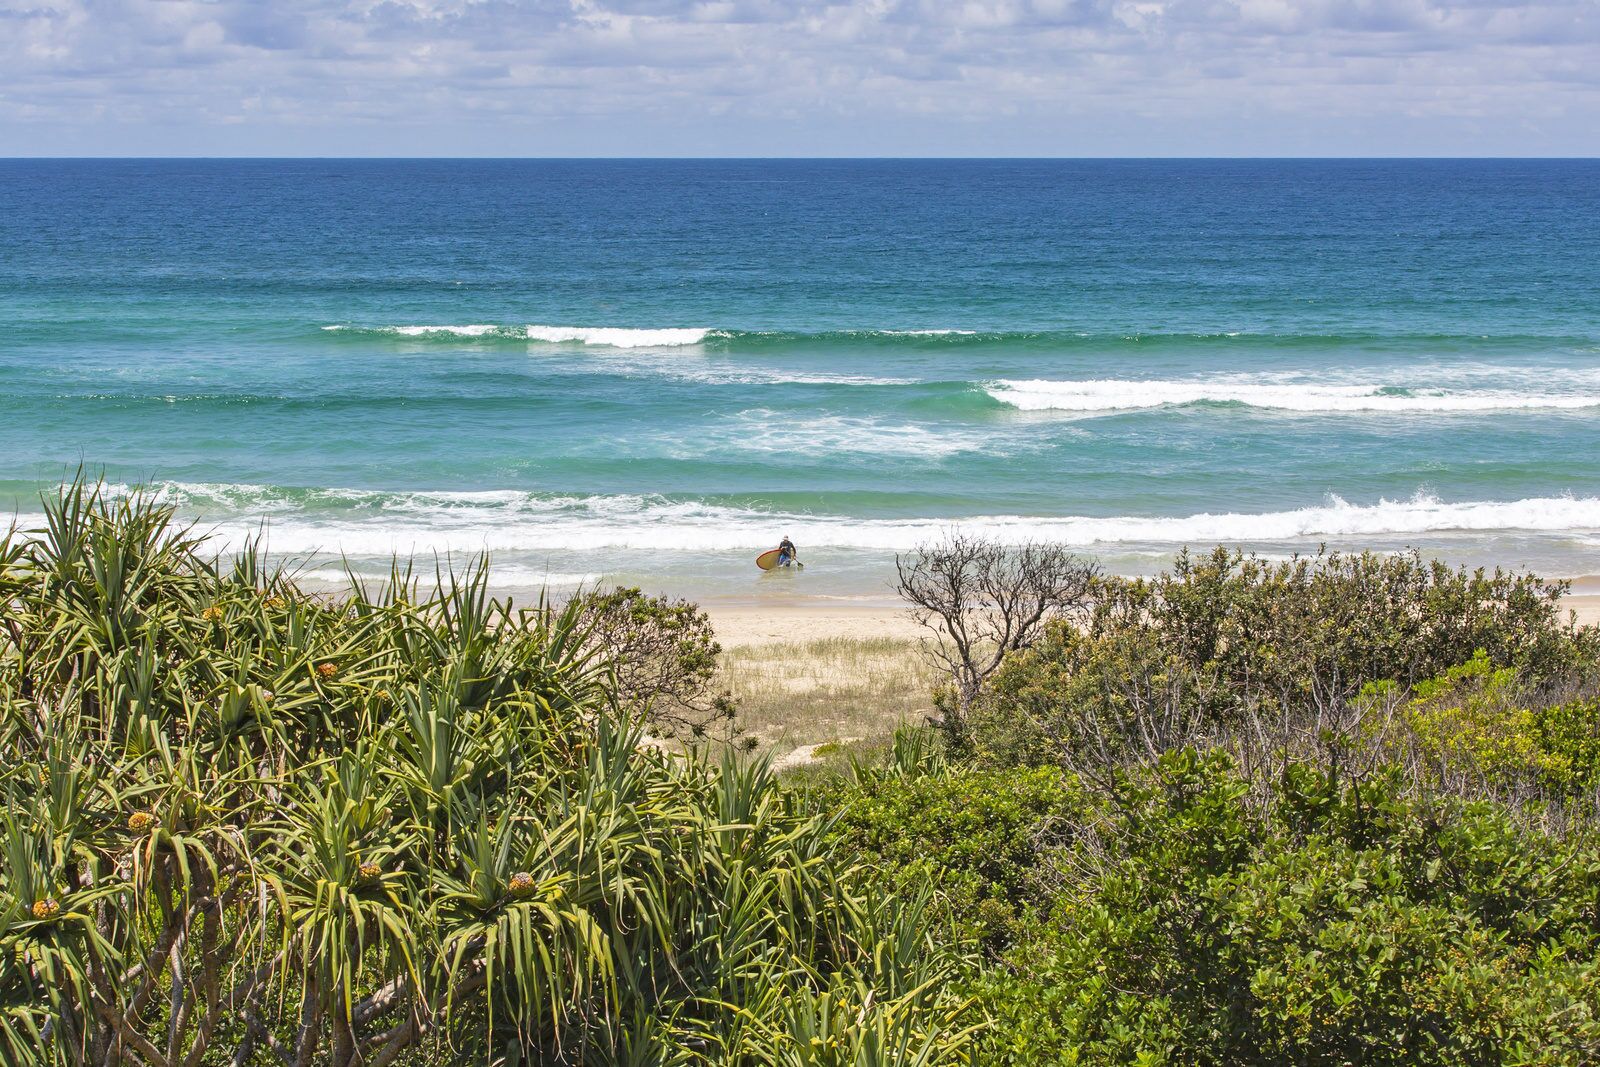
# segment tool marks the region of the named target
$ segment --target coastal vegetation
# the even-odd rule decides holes
[[[0,1049],[5,1063],[382,1065],[407,1062],[799,1064],[950,1061],[971,1043],[954,977],[963,955],[939,929],[947,914],[931,890],[890,900],[864,864],[835,862],[828,819],[811,814],[760,763],[670,752],[645,740],[650,719],[614,693],[621,669],[580,630],[584,604],[519,611],[488,597],[484,570],[423,585],[405,576],[334,602],[311,599],[249,552],[217,560],[163,508],[142,497],[109,500],[79,484],[47,503],[47,528],[0,543],[0,604],[4,604],[4,867],[0,877]]]
[[[519,608],[492,596],[485,567],[359,584],[340,598],[310,596],[253,549],[220,557],[156,501],[75,484],[47,500],[45,528],[0,538],[0,849],[0,1061],[22,1065],[660,1064],[792,1067],[1081,1064],[1581,1064],[1600,1056],[1600,637],[1561,615],[1561,587],[1528,575],[1458,571],[1416,556],[1335,555],[1271,562],[1227,552],[1178,557],[1169,573],[1142,582],[1102,576],[1088,562],[969,544],[938,588],[975,597],[925,617],[942,631],[948,680],[935,701],[926,662],[856,695],[918,712],[882,744],[851,745],[831,722],[837,753],[800,773],[779,773],[746,745],[746,703],[773,717],[788,688],[811,715],[817,686],[739,682],[699,608],[623,588]],[[914,645],[883,639],[865,651],[812,650],[856,665],[919,655]],[[900,570],[932,575],[938,545]]]

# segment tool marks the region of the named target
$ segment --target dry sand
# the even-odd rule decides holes
[[[843,607],[833,603],[790,602],[764,605],[703,603],[713,622],[718,641],[729,648],[783,644],[808,644],[822,639],[837,638],[856,640],[879,638],[916,639],[927,631],[915,623],[904,609],[879,606]]]
[[[828,638],[855,640],[878,638],[914,640],[929,632],[915,623],[904,609],[878,602],[856,606],[842,606],[833,600],[798,598],[786,602],[755,604],[740,601],[708,602],[702,604],[713,620],[719,642],[729,648],[783,644],[805,644]],[[1576,612],[1579,624],[1600,626],[1600,580],[1585,578],[1565,600],[1564,607]]]
[[[1564,601],[1566,607],[1575,612],[1579,623],[1585,625],[1600,625],[1600,575],[1587,575],[1570,580],[1571,591]]]
[[[1577,614],[1578,622],[1583,625],[1600,625],[1600,593],[1580,593],[1576,592],[1565,598],[1564,605]]]
[[[882,601],[845,603],[822,597],[786,597],[781,600],[703,602],[724,648],[719,681],[737,699],[744,736],[772,758],[780,769],[804,766],[857,745],[882,743],[904,722],[924,722],[933,709],[931,698],[938,677],[918,644],[924,632],[903,608]]]

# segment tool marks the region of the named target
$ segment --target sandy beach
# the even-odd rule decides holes
[[[727,648],[809,643],[827,639],[864,640],[878,638],[913,640],[928,632],[913,620],[905,609],[886,604],[840,606],[835,602],[808,599],[783,604],[730,601],[711,601],[701,605],[712,618],[718,640]]]
[[[1568,579],[1571,591],[1564,599],[1564,605],[1570,610],[1575,612],[1580,625],[1600,625],[1600,575],[1588,574]]]
[[[1575,593],[1570,595],[1565,599],[1564,604],[1577,615],[1578,622],[1583,625],[1600,625],[1600,593]]]
[[[874,639],[916,640],[927,633],[905,610],[886,600],[844,607],[834,599],[802,597],[787,601],[754,603],[747,600],[709,600],[701,604],[713,619],[718,639],[726,648],[757,647],[784,644],[804,644],[827,639],[863,640]],[[1580,625],[1600,625],[1600,577],[1588,576],[1574,581],[1573,590],[1562,603],[1575,614]]]

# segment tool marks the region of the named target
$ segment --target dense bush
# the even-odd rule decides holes
[[[573,605],[585,644],[606,664],[609,675],[604,690],[615,702],[644,715],[654,735],[698,739],[717,733],[731,736],[735,707],[732,697],[714,687],[720,649],[708,614],[689,601],[649,595],[636,587],[618,587],[608,590],[589,590],[578,594]]]
[[[47,502],[48,528],[0,541],[0,780],[8,809],[0,840],[0,1060],[9,1065],[85,1063],[172,1067],[222,1063],[384,1067],[430,1049],[439,1062],[843,1065],[963,1063],[964,1028],[945,979],[955,964],[924,891],[888,900],[861,871],[831,860],[825,820],[805,816],[760,766],[675,757],[653,749],[603,686],[617,673],[589,657],[578,609],[516,613],[487,597],[482,571],[429,592],[404,583],[321,603],[259,567],[253,551],[224,566],[146,499],[109,501],[78,485]]]
[[[1600,703],[1594,697],[1598,635],[1560,617],[1561,586],[1526,576],[1452,570],[1414,556],[1326,555],[1277,564],[1217,551],[1149,581],[1103,580],[1087,621],[1053,623],[1030,647],[1011,652],[972,707],[956,758],[942,775],[874,780],[841,797],[840,833],[858,855],[899,881],[922,865],[998,957],[963,982],[987,1018],[975,1060],[987,1064],[1579,1064],[1600,1061],[1600,838],[1594,830],[1600,774]]]
[[[1206,557],[1179,556],[1171,572],[1146,580],[1106,579],[1098,585],[1093,613],[1083,626],[1057,621],[1033,647],[1009,656],[972,714],[974,746],[1002,764],[1090,758],[1103,763],[1205,740],[1249,718],[1309,718],[1343,708],[1371,683],[1391,680],[1403,689],[1471,660],[1480,650],[1495,668],[1515,668],[1523,686],[1543,686],[1593,668],[1600,650],[1600,634],[1562,619],[1558,600],[1567,587],[1528,575],[1459,570],[1414,555],[1328,554],[1276,563],[1219,550]]]
[[[1251,1063],[1410,1064],[1586,1063],[1600,1056],[1600,845],[1588,834],[1564,843],[1520,827],[1493,805],[1408,800],[1391,779],[1356,784],[1314,768],[1296,767],[1280,784],[1277,805],[1265,811],[1244,802],[1250,785],[1231,773],[1226,758],[1183,751],[1129,782],[1120,815],[1100,831],[1098,848],[1081,847],[1058,865],[1066,881],[1053,910],[978,988],[996,1019],[978,1059],[991,1064],[1246,1064]]]
[[[832,841],[847,857],[865,860],[898,888],[930,883],[944,894],[963,932],[993,947],[1005,944],[1021,918],[1051,896],[1053,885],[1041,866],[1042,858],[1071,839],[1073,827],[1083,822],[1085,799],[1069,775],[1050,767],[1013,771],[961,769],[940,773],[885,775],[820,787],[811,799],[822,811],[835,811]]]
[[[1023,1067],[1044,1064],[1584,1064],[1600,1057],[1600,840],[1587,830],[1556,837],[1534,830],[1496,803],[1421,798],[1394,772],[1356,781],[1326,768],[1292,763],[1264,798],[1259,783],[1240,778],[1225,755],[1184,750],[1124,774],[1114,797],[1097,798],[1060,771],[1001,772],[950,767],[930,774],[882,775],[841,783],[814,795],[841,807],[838,840],[896,889],[927,876],[989,940],[989,963],[959,981],[988,1023],[979,1033],[975,1063]]]
[[[1561,623],[1552,590],[1527,577],[1470,575],[1405,558],[1331,556],[1277,566],[1218,553],[1148,583],[1107,583],[1084,630],[1058,626],[1007,660],[975,711],[977,758],[909,729],[879,761],[855,760],[846,775],[781,784],[758,762],[666,752],[658,740],[674,714],[689,734],[727,712],[710,689],[716,645],[699,609],[625,589],[520,613],[490,598],[482,570],[426,590],[402,578],[338,601],[308,598],[249,551],[223,564],[152,503],[70,487],[47,504],[48,528],[0,543],[0,1027],[0,1063],[179,1067],[460,1062],[731,1067],[934,1067],[941,1064],[1578,1064],[1600,1061],[1600,840],[1594,831],[1600,728],[1590,682],[1596,636]]]
[[[1593,699],[1544,700],[1519,683],[1518,672],[1512,668],[1495,668],[1481,651],[1470,660],[1416,686],[1414,694],[1402,711],[1427,772],[1441,780],[1462,779],[1457,791],[1523,795],[1534,792],[1556,797],[1591,799],[1600,783],[1600,701]]]

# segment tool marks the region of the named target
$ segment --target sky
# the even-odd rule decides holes
[[[0,155],[451,156],[1588,156],[1600,154],[1600,0],[803,0],[0,0]]]

